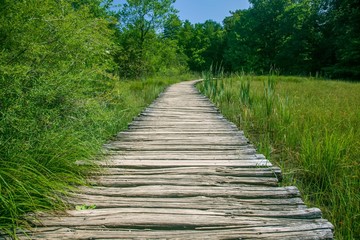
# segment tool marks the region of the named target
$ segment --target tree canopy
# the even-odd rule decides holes
[[[161,34],[165,27],[176,15],[176,10],[171,6],[176,0],[128,0],[127,3],[123,4],[118,13],[119,25],[118,32],[118,42],[120,49],[116,59],[119,65],[119,73],[127,77],[138,77],[155,73],[164,68],[163,63],[164,57],[167,53],[170,62],[179,67],[177,60],[177,45],[170,39],[165,39]]]

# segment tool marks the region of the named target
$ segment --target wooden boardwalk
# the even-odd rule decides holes
[[[74,195],[72,202],[82,206],[97,206],[93,209],[67,211],[66,215],[49,216],[44,214],[37,220],[33,221],[36,226],[30,237],[34,239],[259,239],[333,239],[332,226],[327,220],[321,218],[321,211],[316,208],[306,208],[296,187],[278,187],[279,169],[274,167],[263,155],[257,154],[254,148],[236,127],[225,119],[207,99],[199,94],[193,86],[194,82],[183,82],[170,87],[132,123],[128,131],[120,133],[116,140],[105,146],[109,154],[107,160],[99,163],[104,169],[104,173],[93,178],[94,187],[86,187]]]

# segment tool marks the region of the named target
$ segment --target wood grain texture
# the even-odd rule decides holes
[[[205,239],[333,239],[333,225],[321,217],[321,211],[316,208],[308,208],[304,203],[297,188],[291,186],[279,187],[278,183],[281,179],[281,170],[275,167],[262,155],[257,153],[255,148],[235,125],[227,121],[212,104],[195,90],[194,81],[174,85],[169,88],[131,123],[128,130],[120,133],[110,142],[104,145],[105,159],[95,161],[102,168],[89,178],[89,187],[80,187],[66,200],[73,206],[73,210],[55,214],[45,213],[38,213],[27,216],[34,229],[25,235],[19,235],[20,239]]]

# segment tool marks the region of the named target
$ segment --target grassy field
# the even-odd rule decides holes
[[[250,140],[255,143],[259,151],[264,154],[274,163],[281,166],[284,176],[284,185],[294,184],[300,189],[307,204],[321,208],[324,216],[334,224],[336,239],[358,239],[360,235],[360,94],[360,84],[337,81],[330,81],[296,77],[268,76],[257,76],[243,75],[211,80],[212,75],[208,74],[198,88],[214,102],[225,116],[239,127],[244,130]]]
[[[99,156],[103,144],[119,131],[127,128],[127,124],[145,107],[149,104],[171,83],[191,78],[191,76],[178,76],[170,78],[156,78],[144,80],[130,81],[108,80],[107,86],[100,88],[86,87],[87,92],[73,94],[70,88],[64,87],[64,93],[58,88],[41,84],[35,85],[28,91],[13,92],[12,96],[5,92],[1,92],[0,111],[0,232],[15,235],[15,231],[27,227],[26,222],[23,218],[24,214],[38,210],[60,210],[67,207],[63,200],[70,189],[79,184],[86,184],[85,178],[91,167],[92,160]],[[77,160],[89,161],[90,165],[86,167],[76,165]],[[12,89],[21,89],[16,86]]]

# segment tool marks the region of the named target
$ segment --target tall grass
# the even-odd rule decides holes
[[[337,239],[357,239],[360,235],[360,132],[360,84],[335,81],[329,81],[295,77],[286,77],[271,75],[262,77],[241,74],[243,75],[217,80],[208,80],[208,88],[204,88],[205,82],[197,86],[206,95],[210,97],[226,117],[238,125],[257,146],[259,150],[275,163],[281,166],[285,177],[284,184],[296,184],[302,192],[304,198],[309,205],[314,205],[322,208],[325,218],[329,219],[335,226],[335,234]],[[226,92],[223,96],[213,96],[213,92]],[[220,89],[207,91],[215,87]]]
[[[107,85],[103,90],[86,88],[88,92],[73,96],[71,92],[62,92],[49,87],[46,91],[46,86],[39,85],[39,89],[34,85],[29,93],[13,93],[13,97],[1,102],[0,117],[0,234],[5,233],[15,236],[17,231],[28,227],[24,217],[26,213],[41,210],[60,210],[67,207],[64,198],[73,187],[79,184],[86,184],[85,178],[87,173],[95,166],[91,166],[92,160],[99,156],[103,144],[119,131],[126,128],[128,123],[146,106],[151,103],[166,86],[177,81],[183,80],[190,76],[179,76],[166,79],[157,78],[134,81],[128,81],[108,80]],[[90,165],[80,166],[75,163],[80,160],[87,161]],[[63,93],[74,97],[72,101]],[[53,91],[54,97],[50,97]]]

